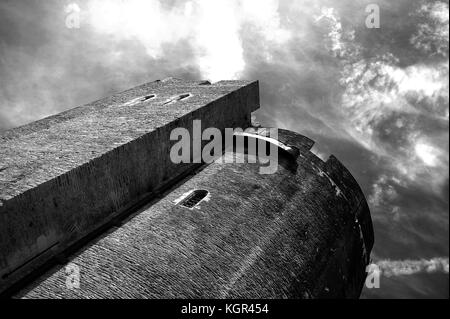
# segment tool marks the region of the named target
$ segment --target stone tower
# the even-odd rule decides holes
[[[362,191],[347,169],[332,155],[325,163],[309,151],[315,142],[294,132],[279,129],[276,141],[267,137],[264,129],[245,135],[246,149],[224,152],[221,159],[231,156],[244,158],[243,162],[223,163],[219,160],[209,163],[173,163],[169,155],[174,142],[170,137],[174,128],[185,128],[194,134],[193,120],[201,120],[202,128],[247,128],[251,126],[251,113],[259,107],[259,82],[233,81],[210,82],[186,81],[171,78],[150,83],[24,126],[0,133],[0,292],[5,296],[32,298],[200,298],[283,298],[358,297],[362,289],[374,239],[370,213]],[[248,147],[252,140],[279,148],[277,170],[272,174],[259,174],[259,163],[252,163]],[[79,277],[79,285],[67,286],[67,279],[73,269]]]

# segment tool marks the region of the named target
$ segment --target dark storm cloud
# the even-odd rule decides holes
[[[448,1],[421,1],[417,0],[377,1],[381,11],[381,29],[369,29],[365,27],[366,5],[374,1],[275,1],[197,1],[191,2],[178,0],[166,1],[74,1],[82,9],[81,29],[68,29],[65,25],[65,6],[73,1],[7,1],[0,2],[0,129],[19,125],[96,99],[147,81],[170,76],[186,78],[247,78],[260,80],[262,105],[257,114],[263,124],[294,130],[315,139],[318,151],[324,155],[335,154],[350,170],[360,184],[370,203],[376,234],[375,261],[404,259],[413,260],[446,257],[448,267],[448,108]],[[428,291],[423,287],[414,287],[389,279],[380,294],[397,289],[405,295],[420,295]],[[427,279],[418,275],[411,280],[423,286]],[[443,290],[441,286],[435,285],[434,296]]]

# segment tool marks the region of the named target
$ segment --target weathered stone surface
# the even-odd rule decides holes
[[[204,127],[247,127],[250,123],[252,111],[259,107],[258,82],[224,81],[211,85],[205,82],[168,79],[146,84],[95,102],[0,134],[0,292],[35,269],[48,259],[107,222],[139,198],[154,191],[177,176],[193,168],[191,164],[177,165],[170,162],[169,153],[171,145],[169,138],[171,130],[176,127],[184,127],[192,131],[192,120],[201,119]]]

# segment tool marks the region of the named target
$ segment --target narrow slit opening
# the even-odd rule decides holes
[[[199,204],[208,194],[208,191],[204,190],[195,190],[184,199],[183,200],[180,204],[180,205],[185,207],[188,208],[193,208]]]
[[[176,100],[182,100],[191,96],[191,94],[187,93],[185,94],[183,94],[179,95],[178,99]]]
[[[190,93],[186,93],[173,97],[162,104],[164,105],[171,104],[182,100],[192,96]]]
[[[153,94],[149,95],[147,95],[142,98],[141,98],[140,102],[141,100],[141,102],[146,101],[155,97],[155,95]]]

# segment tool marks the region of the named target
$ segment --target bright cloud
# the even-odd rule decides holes
[[[428,23],[421,23],[419,24],[417,33],[411,38],[411,43],[418,49],[430,54],[448,56],[449,42],[449,8],[448,3],[437,1],[423,4],[415,15],[423,18],[428,18]]]
[[[89,7],[89,14],[91,23],[98,32],[109,34],[119,39],[133,38],[139,40],[146,48],[149,55],[154,58],[160,58],[164,53],[164,45],[184,41],[194,50],[197,65],[204,78],[214,81],[225,79],[238,79],[245,68],[245,64],[241,37],[245,24],[250,24],[270,43],[279,44],[289,40],[291,33],[281,27],[278,11],[278,1],[274,0],[255,1],[229,0],[210,1],[206,0],[196,0],[185,2],[170,9],[164,8],[160,1],[152,0],[109,1],[91,0]]]
[[[420,142],[415,145],[415,150],[416,154],[424,163],[426,165],[431,167],[435,167],[437,165],[439,150],[430,145],[423,143]]]
[[[399,66],[399,58],[390,53],[368,57],[364,56],[362,47],[354,42],[352,26],[343,26],[337,11],[332,8],[325,8],[316,19],[316,23],[327,22],[329,50],[332,55],[339,58],[342,70],[340,80],[343,90],[340,103],[340,112],[344,121],[341,125],[353,139],[386,160],[402,179],[414,183],[431,186],[434,191],[439,192],[441,187],[448,179],[448,157],[444,153],[448,153],[448,138],[440,138],[440,142],[447,140],[447,143],[439,145],[429,142],[432,138],[420,129],[420,123],[413,119],[421,117],[449,122],[448,83],[449,76],[448,61],[442,61],[425,64],[419,63],[406,66]],[[443,4],[438,7],[420,7],[421,12],[425,10],[427,15],[432,15],[431,21],[446,20],[441,11]],[[371,197],[374,203],[381,201],[380,196],[390,189],[377,182]],[[429,28],[439,28],[434,23],[428,23]],[[399,116],[410,120],[407,126]]]

